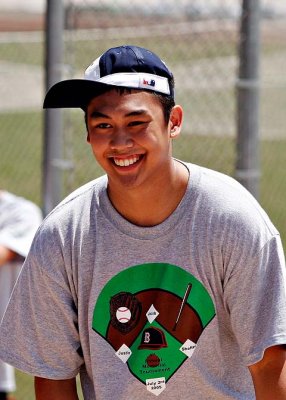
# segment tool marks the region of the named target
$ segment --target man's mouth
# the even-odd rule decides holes
[[[136,163],[140,158],[140,156],[139,155],[135,155],[133,156],[128,157],[124,158],[121,158],[113,157],[113,160],[116,165],[122,167],[127,167]]]

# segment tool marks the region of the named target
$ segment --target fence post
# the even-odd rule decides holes
[[[63,142],[62,136],[62,111],[59,109],[46,109],[44,112],[44,137],[43,160],[43,211],[44,215],[51,211],[54,207],[61,200],[62,184],[62,172],[61,170]],[[45,70],[46,76],[45,87],[47,91],[55,82],[61,81],[62,73],[64,19],[64,6],[62,0],[48,0],[46,1],[45,58]]]
[[[260,4],[259,0],[243,0],[242,7],[240,34],[239,63],[239,75],[237,83],[237,155],[235,177],[241,183],[257,198],[259,197],[259,180],[260,176],[259,157],[259,67],[260,45]]]

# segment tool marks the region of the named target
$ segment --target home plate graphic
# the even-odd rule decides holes
[[[169,264],[153,263],[133,266],[120,272],[109,281],[100,293],[94,308],[92,327],[94,331],[105,339],[113,348],[116,356],[126,365],[133,376],[145,385],[146,389],[156,396],[160,395],[168,387],[167,382],[187,360],[191,358],[196,349],[199,338],[203,331],[215,316],[215,309],[211,297],[201,283],[193,276],[185,270],[177,266]]]

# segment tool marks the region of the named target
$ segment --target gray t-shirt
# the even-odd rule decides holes
[[[47,217],[37,234],[21,274],[0,330],[0,357],[20,369],[37,376],[54,379],[68,379],[80,373],[85,398],[91,400],[151,399],[161,394],[164,399],[193,399],[198,400],[255,399],[254,390],[247,366],[259,361],[267,347],[286,343],[286,294],[285,261],[279,234],[254,198],[232,178],[211,170],[189,164],[190,177],[186,193],[174,213],[162,223],[153,227],[140,227],[127,222],[112,206],[107,195],[107,177],[102,177],[82,187],[69,196]]]

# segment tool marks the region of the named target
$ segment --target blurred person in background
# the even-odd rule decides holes
[[[24,260],[28,253],[33,238],[36,231],[42,220],[42,215],[40,209],[32,202],[8,192],[4,190],[0,190],[0,320],[1,320],[9,300],[13,288]],[[15,392],[16,386],[14,368],[0,360],[0,400],[9,400],[14,398],[10,393]]]

